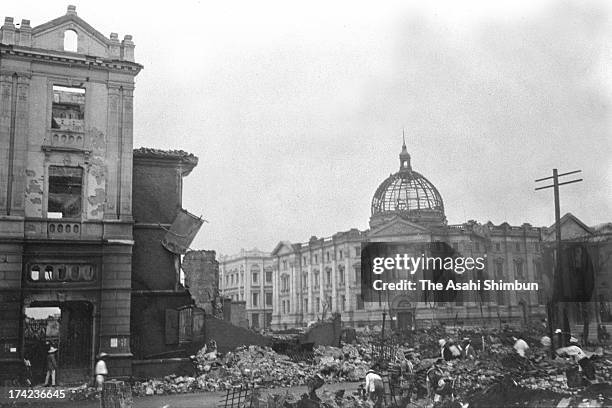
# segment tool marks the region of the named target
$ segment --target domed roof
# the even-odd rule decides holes
[[[410,157],[404,141],[400,155],[400,170],[382,182],[376,191],[372,200],[371,212],[372,218],[371,224],[378,224],[377,220],[383,219],[387,216],[399,215],[403,218],[416,222],[435,223],[445,223],[444,206],[441,195],[433,184],[421,174],[413,170],[410,163]]]

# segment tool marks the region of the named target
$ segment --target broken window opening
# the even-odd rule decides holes
[[[52,113],[51,128],[60,130],[76,132],[84,132],[85,93],[85,89],[81,88],[53,85],[53,94]]]
[[[64,31],[64,38],[63,47],[64,51],[75,52],[77,52],[78,48],[78,35],[76,31],[71,29],[69,29]]]
[[[81,215],[82,201],[82,185],[83,169],[79,167],[49,166],[49,173],[48,216],[51,218],[79,218]]]

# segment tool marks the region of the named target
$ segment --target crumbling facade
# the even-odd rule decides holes
[[[191,313],[192,298],[180,281],[180,254],[168,251],[161,243],[169,232],[177,214],[182,208],[182,195],[183,177],[187,176],[199,162],[196,156],[183,151],[169,151],[147,148],[134,149],[133,185],[134,239],[131,309],[136,312],[131,314],[132,353],[136,359],[142,359],[167,356],[179,348],[181,343],[191,337],[192,318]]]
[[[219,291],[219,264],[217,260],[215,251],[209,250],[196,250],[192,251],[188,251],[183,258],[182,267],[184,274],[185,285],[188,289],[197,306],[203,309],[209,314],[214,314],[213,304],[218,301]]]
[[[132,143],[134,79],[142,68],[134,59],[134,43],[128,34],[121,42],[115,32],[106,37],[79,17],[74,6],[69,6],[65,15],[33,28],[25,19],[17,28],[12,17],[6,17],[0,31],[0,258],[0,307],[3,323],[0,327],[0,373],[10,376],[21,362],[23,339],[22,308],[36,306],[59,306],[62,310],[62,322],[82,334],[78,339],[67,334],[59,341],[60,367],[64,380],[72,376],[80,376],[89,370],[96,352],[103,351],[110,355],[110,367],[119,374],[129,374],[130,342],[130,312],[132,233]]]

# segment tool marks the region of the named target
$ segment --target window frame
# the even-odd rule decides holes
[[[50,218],[48,213],[55,213],[58,211],[49,211],[49,204],[51,197],[51,168],[64,168],[79,169],[81,172],[80,210],[78,216],[74,217],[64,217],[62,213],[62,218],[57,218],[58,220],[73,221],[80,221],[84,218],[85,210],[85,193],[87,190],[85,168],[81,165],[68,166],[57,163],[49,163],[45,169],[45,179],[44,203],[45,217]]]

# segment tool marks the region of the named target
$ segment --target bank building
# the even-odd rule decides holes
[[[405,291],[374,302],[364,302],[360,286],[362,242],[397,242],[395,253],[409,252],[415,244],[444,243],[459,256],[485,259],[485,269],[477,276],[468,273],[456,276],[456,281],[474,278],[538,283],[541,288],[550,285],[543,273],[542,256],[543,245],[555,241],[550,232],[555,228],[535,227],[527,223],[520,225],[481,223],[471,220],[461,224],[448,224],[445,214],[445,205],[441,194],[432,182],[414,168],[404,140],[399,157],[399,170],[382,181],[372,197],[369,230],[348,229],[324,238],[313,236],[306,242],[295,243],[281,240],[270,253],[254,250],[220,258],[220,288],[223,294],[232,299],[245,302],[251,326],[281,329],[304,326],[335,313],[340,313],[343,323],[357,327],[382,324],[383,312],[391,327],[403,329],[442,323],[478,326],[537,323],[546,316],[547,292],[543,291],[482,291],[458,292],[452,302],[425,296],[421,291]],[[570,214],[562,218],[563,237],[590,237],[598,233]],[[405,272],[396,274],[397,279],[414,279]]]

